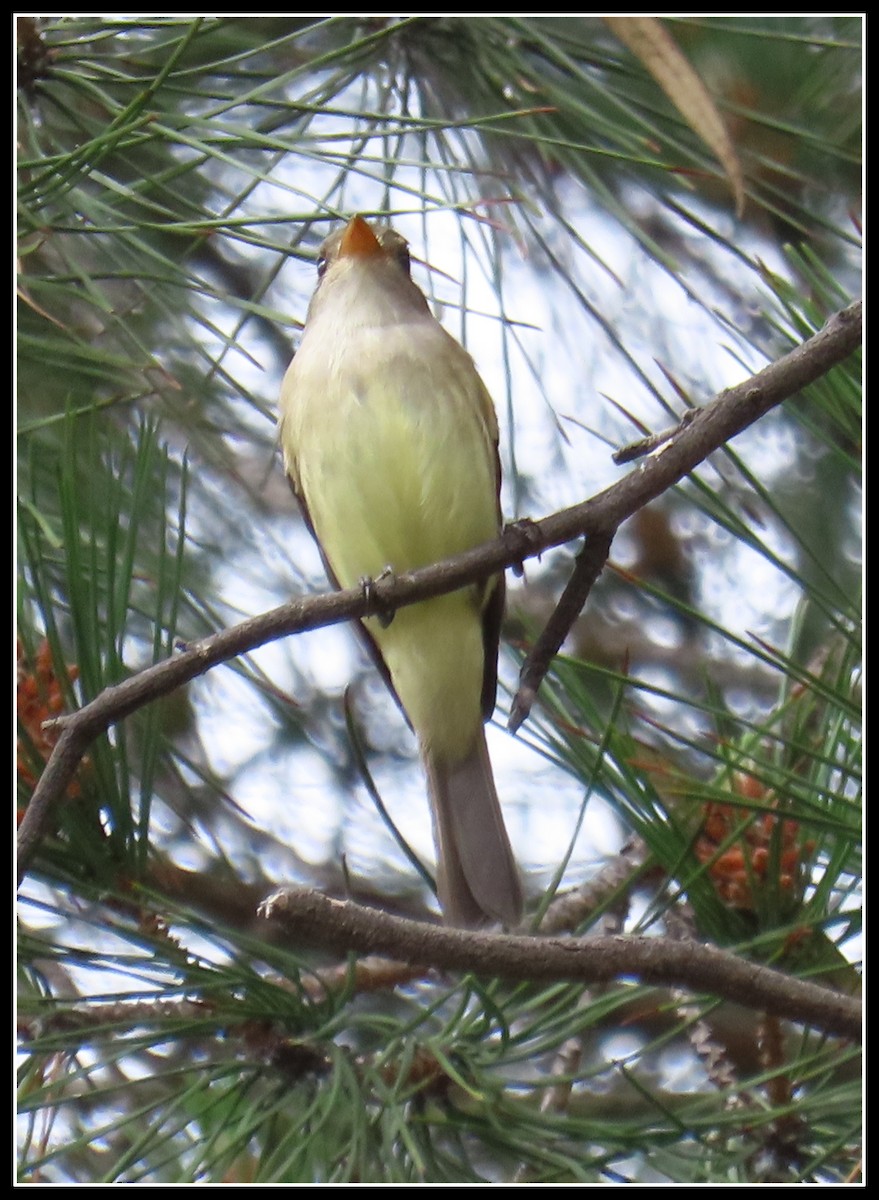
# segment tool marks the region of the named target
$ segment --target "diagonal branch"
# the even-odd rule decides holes
[[[269,897],[260,908],[263,916],[279,925],[296,945],[318,946],[323,950],[383,955],[400,962],[512,980],[580,982],[589,985],[620,978],[633,978],[643,983],[685,987],[692,992],[709,994],[856,1041],[861,1038],[863,1015],[860,1000],[811,982],[792,977],[708,944],[628,934],[579,938],[534,937],[458,930],[397,917],[348,902],[331,899],[312,889],[284,889]]]
[[[621,480],[589,500],[541,520],[508,526],[499,538],[441,563],[371,583],[369,587],[301,598],[181,648],[174,657],[147,668],[119,684],[107,688],[77,712],[57,720],[62,730],[25,814],[18,835],[19,879],[23,877],[49,824],[53,805],[64,793],[86,751],[102,733],[137,710],[230,659],[285,636],[369,615],[375,611],[387,612],[456,589],[582,535],[611,538],[621,523],[684,477],[721,446],[786,399],[818,379],[856,350],[862,338],[862,304],[857,302],[832,316],[822,330],[756,375],[721,394],[694,415],[664,446]]]
[[[539,687],[552,661],[582,609],[609,556],[612,540],[611,535],[597,533],[587,539],[576,560],[575,566],[560,599],[549,620],[529,653],[520,673],[519,685],[511,707],[508,726],[514,733],[527,717],[536,698]]]

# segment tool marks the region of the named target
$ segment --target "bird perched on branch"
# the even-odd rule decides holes
[[[281,398],[280,438],[287,472],[331,579],[342,588],[356,587],[363,580],[428,565],[493,539],[500,532],[498,434],[494,406],[469,354],[439,325],[410,275],[407,241],[390,229],[375,230],[358,215],[324,242],[319,256],[319,281],[310,305],[302,341],[284,379]],[[438,893],[446,922],[456,925],[517,924],[523,910],[521,885],[495,789],[483,728],[495,705],[499,635],[504,599],[503,575],[361,622],[373,655],[417,737],[427,777],[438,856]]]

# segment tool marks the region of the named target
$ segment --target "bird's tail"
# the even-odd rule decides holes
[[[471,927],[498,922],[509,928],[518,924],[522,915],[523,900],[521,882],[504,823],[495,787],[483,729],[481,725],[473,747],[464,760],[450,764],[436,759],[425,749],[424,757],[433,814],[438,853],[438,891],[445,922],[453,926]]]

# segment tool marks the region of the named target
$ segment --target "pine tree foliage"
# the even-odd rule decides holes
[[[597,17],[25,17],[18,20],[18,802],[23,813],[58,736],[55,719],[202,636],[326,583],[284,483],[273,439],[277,393],[308,303],[317,245],[351,211],[390,220],[410,238],[415,273],[448,327],[474,352],[499,407],[507,516],[543,516],[619,478],[610,450],[667,425],[806,339],[859,293],[860,21],[850,16],[681,18],[656,23],[704,88],[686,91]],[[428,820],[405,730],[346,634],[336,630],[262,647],[117,723],[89,747],[29,866],[19,903],[19,1168],[21,1181],[186,1183],[841,1182],[859,1178],[861,1061],[853,1043],[707,995],[619,980],[599,986],[509,982],[323,953],[287,943],[257,912],[267,892],[294,881],[424,919],[431,911]],[[854,356],[741,435],[627,524],[515,742],[498,733],[491,746],[530,896],[528,926],[536,932],[657,934],[714,945],[854,996],[859,991],[861,880],[860,371]],[[509,590],[501,724],[521,665],[571,572],[571,551],[531,560]],[[724,129],[735,165],[720,160],[714,128]]]

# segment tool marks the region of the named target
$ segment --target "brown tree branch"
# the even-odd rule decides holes
[[[611,538],[621,523],[684,477],[721,446],[779,404],[825,374],[859,347],[862,334],[862,305],[859,301],[831,317],[821,331],[751,378],[720,395],[694,415],[661,449],[620,481],[589,500],[538,521],[508,526],[497,540],[430,567],[374,581],[369,587],[300,598],[184,647],[174,657],[147,668],[123,682],[106,689],[74,714],[57,719],[62,731],[30,801],[18,834],[19,879],[23,877],[49,824],[53,805],[64,793],[89,745],[111,726],[219,664],[281,637],[369,615],[376,610],[383,613],[453,590],[585,534]]]
[[[634,935],[551,938],[465,931],[408,920],[348,902],[330,899],[311,889],[284,889],[267,898],[260,911],[269,921],[278,922],[293,943],[337,951],[384,955],[399,962],[511,980],[577,982],[589,985],[630,977],[646,984],[670,985],[714,996],[856,1041],[862,1036],[862,1006],[857,999],[743,959],[710,945]]]
[[[610,553],[612,535],[597,533],[588,537],[577,557],[574,568],[560,599],[544,628],[530,651],[520,672],[519,685],[511,706],[508,727],[514,733],[527,717],[536,698],[541,683],[551,663],[583,608],[594,584],[600,575]]]

